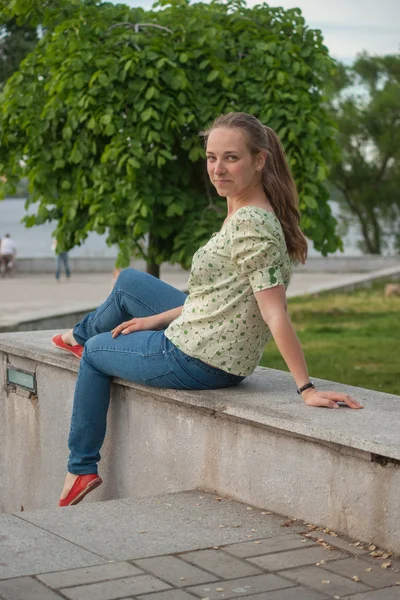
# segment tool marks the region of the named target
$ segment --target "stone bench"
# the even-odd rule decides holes
[[[100,468],[105,483],[84,502],[129,497],[141,497],[200,488],[284,515],[327,527],[339,533],[400,553],[400,397],[318,380],[319,388],[350,392],[366,407],[360,411],[308,408],[297,395],[291,376],[281,371],[259,368],[237,388],[208,391],[182,391],[150,388],[120,380],[113,383],[107,436]],[[27,509],[56,506],[67,461],[67,440],[78,361],[50,346],[52,331],[0,334],[1,383],[0,418],[0,511],[11,512]],[[31,391],[13,382],[19,376],[23,385],[37,387]]]

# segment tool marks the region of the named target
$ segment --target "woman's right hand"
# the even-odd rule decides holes
[[[347,394],[330,391],[318,391],[315,389],[311,388],[306,390],[301,394],[306,405],[310,406],[331,408],[335,409],[340,408],[339,402],[344,404],[353,409],[362,409],[363,407],[355,398]]]
[[[160,315],[151,315],[153,316],[138,318],[134,318],[128,321],[122,323],[116,327],[111,331],[112,335],[112,338],[116,338],[121,333],[125,335],[136,331],[145,330],[158,330],[163,329],[163,327],[160,319]]]

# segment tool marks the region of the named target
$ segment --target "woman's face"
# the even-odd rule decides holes
[[[257,155],[251,154],[246,143],[246,138],[240,129],[234,129],[221,127],[213,130],[208,137],[206,153],[207,155],[207,168],[210,179],[220,196],[233,197],[239,196],[246,190],[260,181],[261,175],[261,169],[265,161],[261,152]]]

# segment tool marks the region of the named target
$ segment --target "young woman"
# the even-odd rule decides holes
[[[194,254],[187,295],[150,275],[131,269],[122,270],[111,294],[103,304],[66,334],[54,336],[53,344],[82,358],[76,386],[69,442],[70,455],[67,474],[59,506],[76,504],[102,481],[96,471],[106,430],[106,419],[109,403],[111,377],[118,377],[149,386],[191,390],[203,390],[235,386],[252,373],[260,360],[265,344],[272,335],[295,381],[298,391],[308,406],[337,408],[340,401],[354,409],[363,408],[353,397],[341,393],[317,391],[309,377],[303,353],[287,312],[285,292],[289,281],[292,260],[305,262],[308,245],[300,229],[297,192],[280,142],[273,130],[264,126],[253,116],[243,113],[230,113],[217,119],[205,134],[208,174],[219,195],[227,198],[227,216],[220,231],[213,234],[209,241]]]

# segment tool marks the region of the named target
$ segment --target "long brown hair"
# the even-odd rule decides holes
[[[285,152],[278,136],[270,127],[265,126],[255,117],[249,114],[241,112],[233,112],[219,116],[209,128],[201,134],[205,139],[206,144],[211,131],[219,127],[241,129],[245,135],[251,153],[256,154],[263,150],[267,151],[267,157],[262,172],[262,182],[265,193],[281,224],[285,239],[288,252],[293,260],[305,263],[307,256],[307,241],[299,226],[300,216],[298,207],[299,203],[297,189],[286,158]]]

